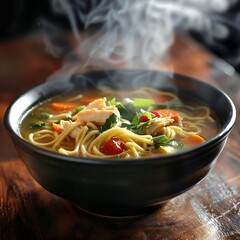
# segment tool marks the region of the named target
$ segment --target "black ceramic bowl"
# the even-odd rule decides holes
[[[33,178],[48,191],[71,201],[81,208],[94,213],[109,216],[124,216],[140,214],[160,206],[160,204],[186,191],[202,180],[212,168],[226,141],[235,121],[236,113],[234,105],[228,96],[220,90],[199,80],[180,75],[154,71],[138,71],[130,70],[116,71],[108,71],[94,72],[73,76],[68,79],[63,78],[48,81],[24,93],[11,104],[6,112],[4,122],[17,150],[24,161]],[[170,90],[176,93],[188,94],[194,98],[204,102],[212,108],[219,120],[220,130],[214,137],[197,147],[174,154],[159,157],[123,160],[119,159],[91,159],[65,156],[36,147],[23,139],[19,132],[19,124],[28,110],[38,103],[48,98],[59,94],[77,89],[99,88],[106,87],[117,89],[134,89],[142,86],[149,86],[165,90]]]

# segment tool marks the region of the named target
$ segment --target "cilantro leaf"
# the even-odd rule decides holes
[[[106,119],[105,123],[100,127],[99,132],[101,133],[115,126],[119,120],[119,117],[115,114],[114,113],[110,115],[108,119]]]

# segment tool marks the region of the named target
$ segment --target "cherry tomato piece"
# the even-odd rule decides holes
[[[156,111],[151,111],[152,114],[156,117],[160,118],[162,116]]]
[[[143,122],[145,122],[149,120],[150,119],[146,116],[144,115],[140,117],[140,121]]]
[[[127,150],[127,149],[124,142],[119,138],[115,136],[114,136],[110,138],[106,143],[102,145],[101,150],[104,154],[108,155],[112,155],[119,154]]]

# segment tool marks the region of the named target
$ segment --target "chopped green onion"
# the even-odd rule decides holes
[[[151,99],[139,98],[135,98],[133,104],[135,108],[139,108],[148,109],[153,105],[155,104],[155,101]]]

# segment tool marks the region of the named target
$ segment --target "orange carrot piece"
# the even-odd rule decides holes
[[[59,111],[69,110],[74,108],[78,105],[77,104],[73,103],[64,103],[58,102],[54,102],[51,104],[51,108],[54,110]]]
[[[191,146],[195,146],[200,144],[204,142],[205,140],[200,136],[196,134],[192,134],[185,137],[186,138],[181,139],[181,141],[184,145]]]
[[[62,131],[62,128],[57,124],[56,123],[52,123],[52,126],[53,130],[59,133],[63,132]]]
[[[178,116],[179,118],[178,113],[178,112],[171,109],[160,109],[156,110],[153,110],[159,113],[160,115],[160,117],[168,117],[168,116],[172,118],[173,119],[175,120],[173,121],[177,123],[178,121]]]

